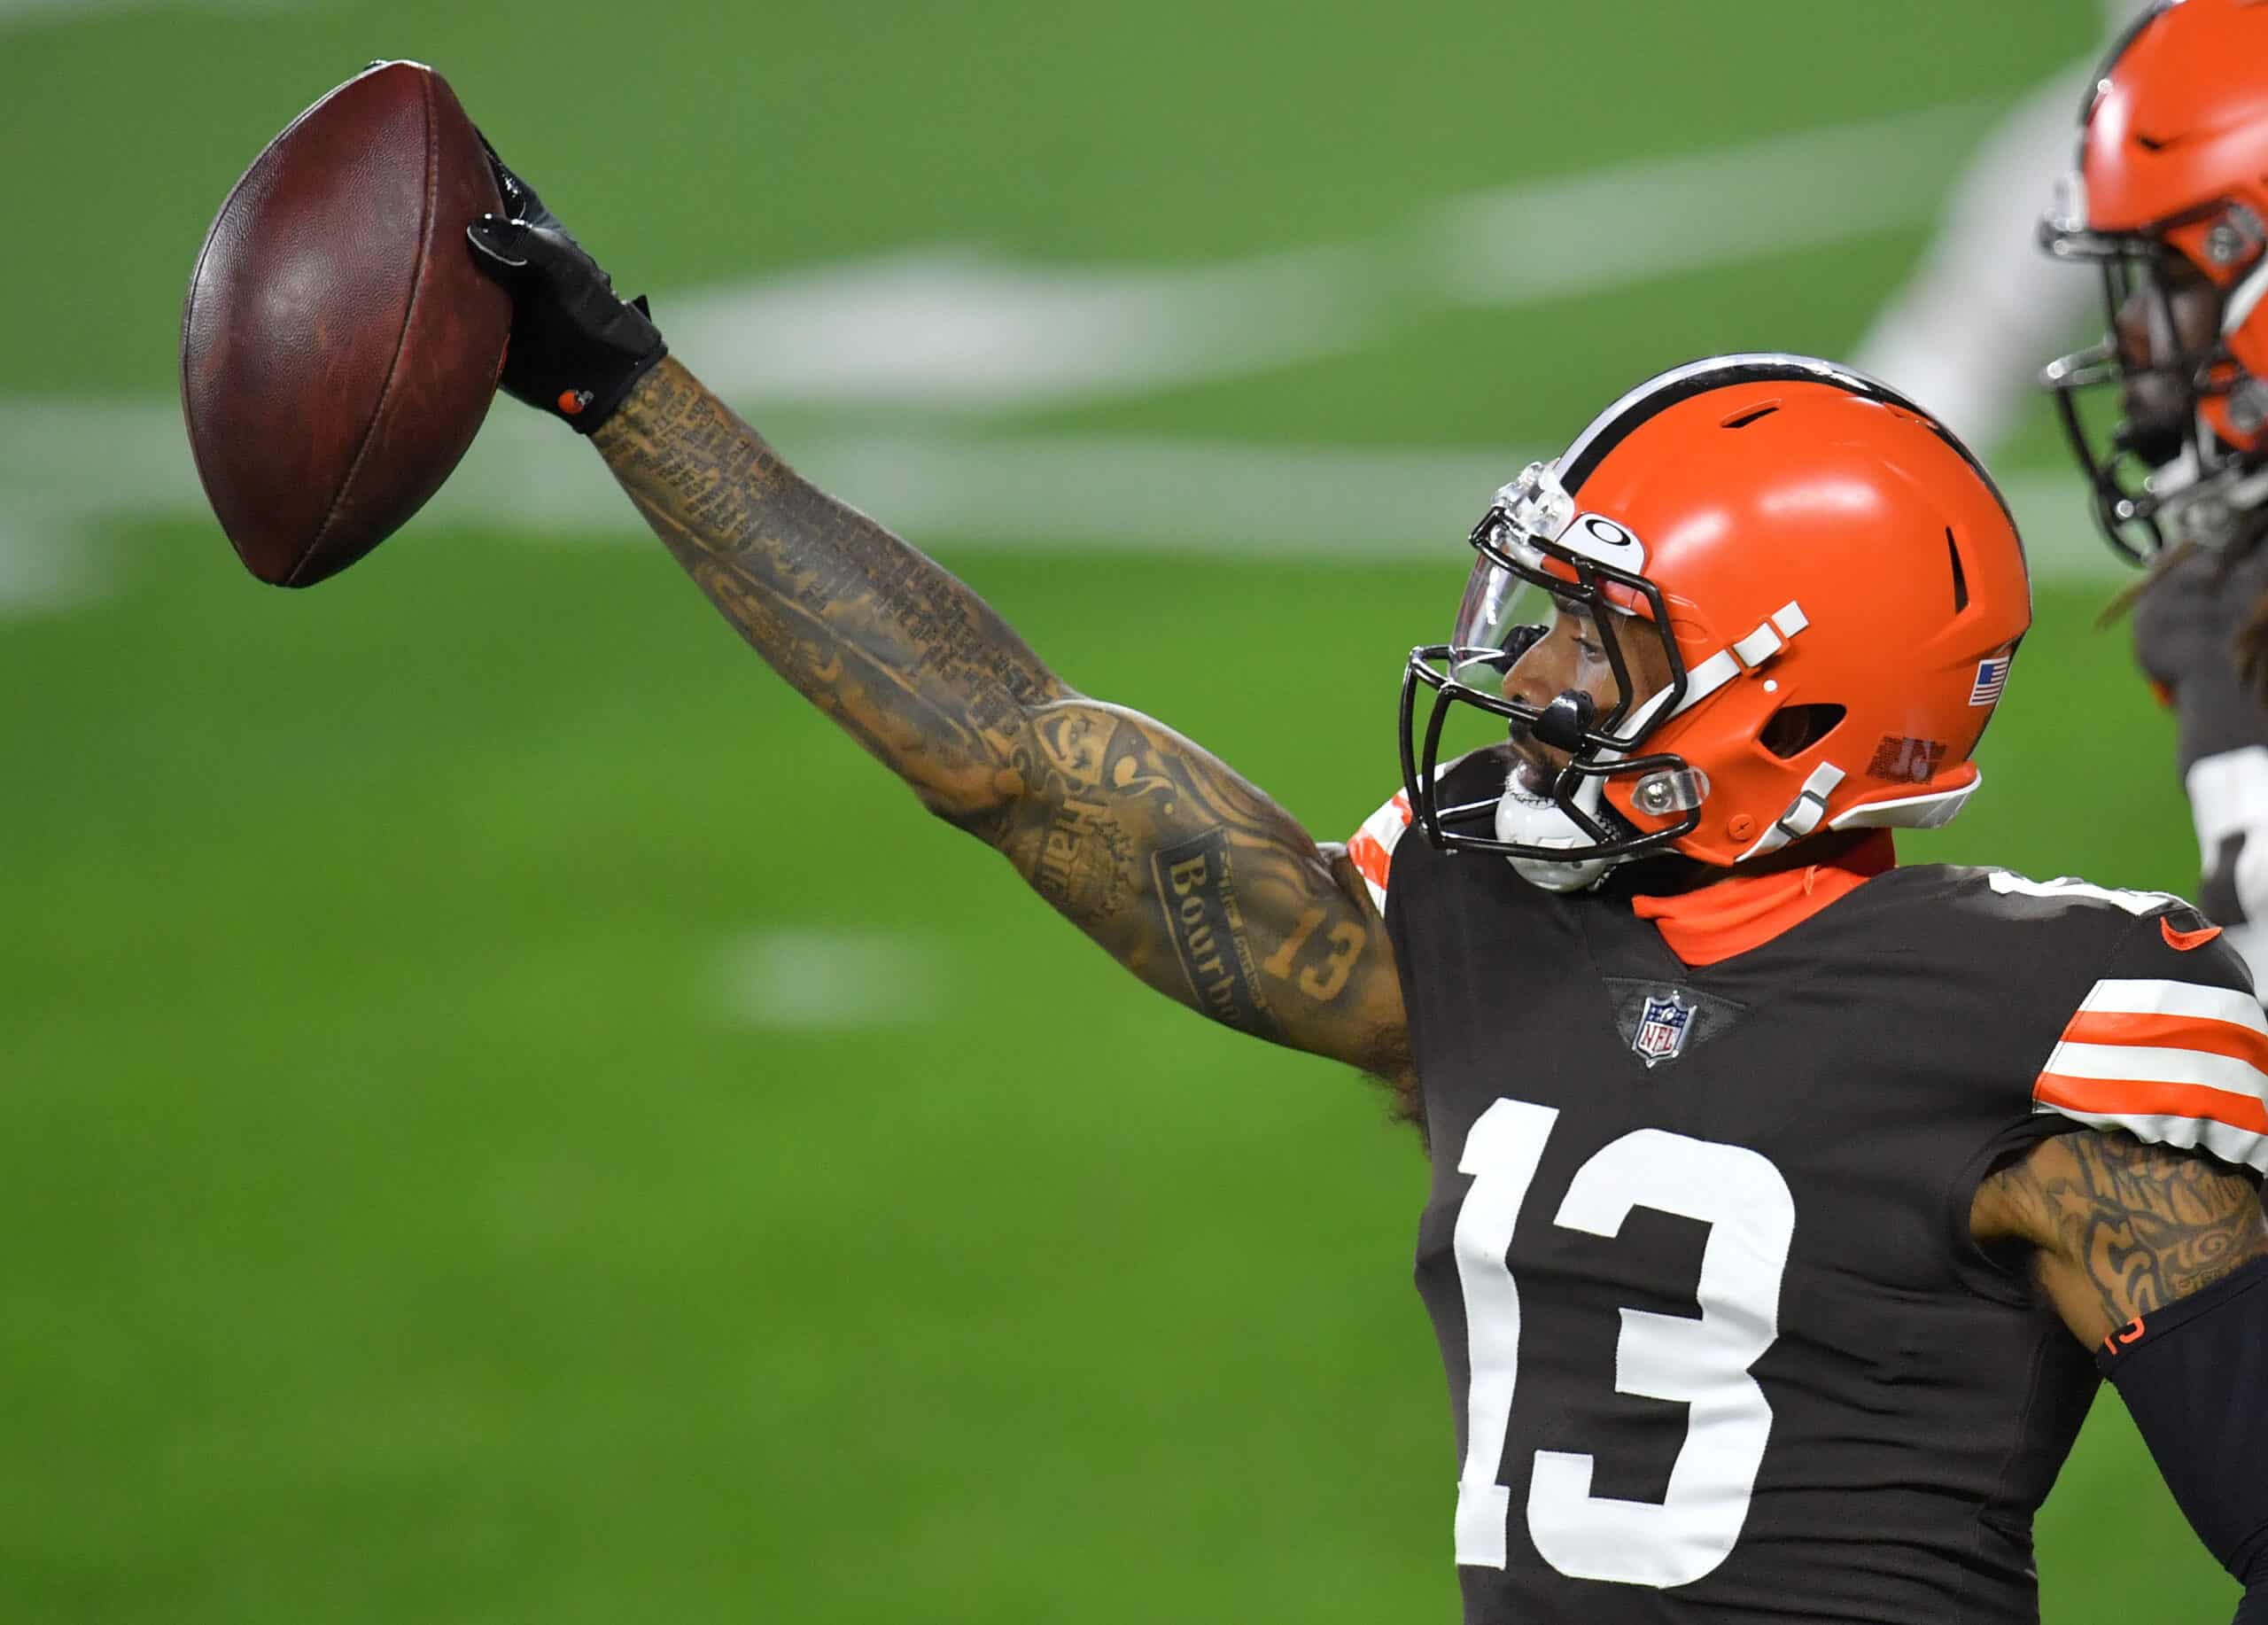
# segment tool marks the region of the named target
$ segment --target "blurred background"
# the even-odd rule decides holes
[[[704,607],[571,436],[506,402],[429,512],[346,578],[288,596],[245,576],[201,504],[175,402],[180,298],[202,233],[240,170],[301,106],[377,55],[424,58],[669,335],[796,463],[951,562],[1075,684],[1180,725],[1336,837],[1396,787],[1393,710],[1402,652],[1444,632],[1489,493],[1637,378],[1700,353],[1757,346],[1847,354],[1915,270],[1977,146],[2041,96],[2068,118],[2105,19],[2087,0],[1395,4],[986,0],[614,5],[0,0],[0,828],[9,928],[0,937],[0,1618],[12,1621],[1449,1621],[1454,1455],[1436,1352],[1407,1275],[1425,1164],[1373,1088],[1340,1069],[1240,1041],[1142,991],[780,686]],[[1984,755],[1989,789],[1953,831],[1900,839],[1906,855],[2187,890],[2197,864],[2165,722],[2092,615],[2115,582],[2050,420],[2017,384],[1981,423],[2030,533],[2039,617]],[[2048,1621],[2221,1618],[2233,1589],[2194,1546],[2112,1398],[2101,1407],[2039,1529]],[[2053,175],[1992,200],[2020,245]]]

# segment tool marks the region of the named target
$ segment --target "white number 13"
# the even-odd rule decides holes
[[[1724,1562],[1740,1536],[1771,1427],[1772,1407],[1748,1371],[1777,1338],[1779,1294],[1794,1228],[1794,1201],[1780,1172],[1758,1152],[1655,1130],[1639,1130],[1609,1143],[1579,1169],[1555,1218],[1557,1225],[1612,1239],[1635,1206],[1688,1217],[1710,1225],[1696,1290],[1699,1318],[1622,1309],[1614,1380],[1618,1392],[1688,1404],[1688,1427],[1660,1503],[1593,1497],[1591,1454],[1537,1450],[1527,1501],[1528,1530],[1538,1553],[1568,1577],[1668,1588],[1698,1581]],[[1472,1366],[1467,1445],[1456,1513],[1456,1559],[1461,1565],[1505,1567],[1511,1492],[1498,1481],[1517,1386],[1521,1307],[1509,1255],[1517,1219],[1558,1115],[1555,1108],[1502,1099],[1470,1131],[1458,1169],[1474,1177],[1456,1225],[1455,1252],[1465,1308]]]

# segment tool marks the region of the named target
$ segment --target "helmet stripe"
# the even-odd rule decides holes
[[[2085,84],[2079,118],[2082,132],[2091,124],[2105,83],[2112,75],[2119,63],[2150,24],[2177,4],[2177,0],[2156,0],[2133,19],[2114,40]]]

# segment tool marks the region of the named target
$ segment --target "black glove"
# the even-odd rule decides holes
[[[482,137],[509,216],[485,214],[466,229],[477,264],[511,292],[515,313],[501,386],[517,400],[558,416],[579,432],[591,434],[612,415],[641,377],[667,354],[666,345],[649,317],[645,298],[625,301],[615,293],[610,280],[524,182],[506,166]]]

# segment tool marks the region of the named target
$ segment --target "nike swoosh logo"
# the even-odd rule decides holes
[[[2192,931],[2179,931],[2171,925],[2170,918],[2161,917],[2162,935],[2167,945],[2177,952],[2189,952],[2200,947],[2222,934],[2222,927],[2210,925]]]

